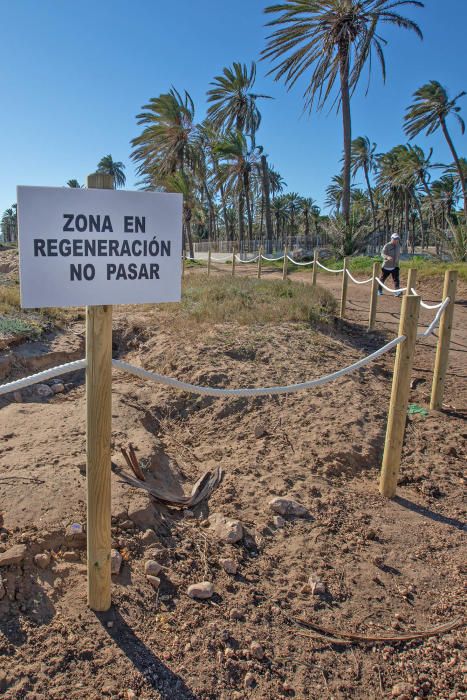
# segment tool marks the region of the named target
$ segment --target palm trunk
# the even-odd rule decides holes
[[[377,228],[376,211],[374,201],[373,194],[369,179],[368,167],[365,162],[364,167],[364,173],[368,191],[372,213],[373,222],[374,230],[378,229]]]
[[[249,241],[253,240],[252,239],[252,231],[253,227],[251,205],[251,199],[250,194],[249,179],[247,174],[245,173],[243,180],[244,189],[247,211],[248,229],[248,233]]]
[[[191,210],[187,209],[185,213],[185,225],[188,242],[190,258],[194,259],[194,253],[192,236],[191,225]]]
[[[266,232],[267,248],[269,253],[271,251],[272,242],[273,236],[273,224],[271,210],[270,188],[269,171],[266,156],[262,155],[261,158],[261,172],[262,186],[264,197]]]
[[[343,177],[342,211],[347,227],[350,223],[350,197],[351,175],[351,120],[350,101],[349,78],[349,67],[348,44],[344,42],[339,46],[341,93],[343,127],[344,157],[343,169],[342,173]]]
[[[467,224],[467,201],[465,180],[463,170],[453,143],[449,133],[446,126],[444,118],[441,118],[440,121],[443,133],[445,137],[452,154],[459,174],[462,191],[463,195],[464,205],[464,213],[466,222]]]
[[[239,245],[240,251],[245,237],[244,216],[244,206],[245,204],[243,187],[239,193],[238,206],[239,228]]]

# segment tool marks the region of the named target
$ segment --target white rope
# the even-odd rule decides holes
[[[433,333],[438,324],[442,314],[450,301],[450,299],[448,296],[442,303],[435,316],[431,323],[424,332],[417,333],[417,337],[419,338],[423,337],[427,337]]]
[[[395,290],[390,288],[383,283],[380,279],[375,277],[376,280],[380,286],[389,292],[393,294],[399,294],[405,291],[407,291],[407,288],[402,288]]]
[[[288,255],[287,256],[288,260],[294,264],[300,266],[304,266],[313,265],[314,263],[313,261],[309,262],[300,262],[296,261]]]
[[[333,273],[340,273],[344,271],[344,268],[340,269],[331,269],[323,265],[317,260],[316,263],[317,261],[318,266],[327,271]]]
[[[140,378],[149,380],[184,391],[204,395],[219,397],[231,396],[242,397],[250,397],[254,396],[293,393],[322,385],[335,380],[364,366],[405,340],[405,336],[399,336],[368,356],[338,371],[310,381],[291,385],[254,388],[226,389],[194,385],[140,368],[119,360],[113,360],[112,363],[115,368],[125,371]]]
[[[362,281],[358,280],[352,276],[352,275],[348,269],[346,271],[351,280],[356,284],[360,285],[364,284],[368,284],[368,283],[373,281],[373,276],[366,280]]]
[[[18,390],[22,389],[37,383],[41,383],[61,375],[79,370],[86,367],[86,360],[79,360],[61,365],[55,367],[9,383],[0,386],[0,396]]]
[[[259,255],[252,259],[246,260],[242,260],[237,254],[236,256],[236,260],[241,263],[252,263],[258,261],[259,257]]]
[[[284,257],[284,255],[281,256],[276,258],[270,258],[263,255],[261,255],[262,259],[266,261],[272,262],[275,261],[279,261],[283,259]]]
[[[432,305],[426,303],[422,301],[424,300],[420,300],[420,304],[423,308],[431,310],[441,308],[444,302],[442,300],[440,303]],[[411,293],[418,296],[418,294],[414,288],[411,288]]]

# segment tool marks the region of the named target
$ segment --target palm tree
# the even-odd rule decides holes
[[[115,188],[124,187],[126,181],[126,177],[124,173],[125,165],[121,162],[117,161],[113,161],[112,156],[109,154],[103,157],[102,157],[98,164],[98,171],[112,176]]]
[[[183,195],[183,237],[182,250],[186,251],[185,236],[188,240],[190,258],[194,259],[194,251],[191,224],[194,213],[198,213],[199,207],[195,192],[195,184],[192,177],[184,172],[179,171],[168,176],[164,182],[166,191],[174,193],[179,193]]]
[[[137,116],[138,124],[145,126],[141,134],[132,140],[133,151],[131,155],[132,159],[139,163],[137,171],[143,178],[143,182],[147,188],[152,189],[164,182],[167,176],[173,174],[179,170],[184,174],[186,167],[193,167],[195,156],[194,140],[197,128],[194,123],[195,110],[193,100],[186,90],[183,96],[174,87],[169,92],[150,99],[149,103],[143,106],[144,111]]]
[[[351,174],[354,179],[360,169],[362,169],[364,173],[372,213],[374,230],[377,226],[376,215],[376,209],[372,189],[370,184],[369,175],[375,168],[376,164],[376,157],[375,155],[376,143],[371,143],[368,137],[364,136],[359,136],[351,142]]]
[[[67,181],[67,186],[71,188],[80,188],[82,187],[76,179],[71,179]]]
[[[373,51],[380,62],[383,78],[385,79],[384,41],[378,33],[380,23],[391,24],[413,31],[422,39],[422,34],[417,24],[396,12],[397,7],[408,6],[424,7],[423,3],[418,0],[285,0],[264,9],[266,14],[278,14],[267,26],[278,27],[268,38],[267,47],[262,53],[263,58],[278,61],[271,71],[277,80],[283,78],[290,89],[302,75],[312,69],[305,95],[305,107],[311,109],[316,100],[319,108],[324,107],[338,79],[340,92],[333,102],[342,108],[344,153],[342,209],[346,224],[350,223],[351,139],[351,120],[350,99],[366,63],[371,67]]]
[[[278,194],[282,193],[287,184],[282,176],[273,166],[269,166],[269,178],[271,194],[273,198]]]
[[[326,189],[326,195],[325,206],[334,210],[338,214],[340,214],[344,195],[344,179],[343,175],[335,175],[332,179],[331,184]],[[351,185],[351,197],[355,190],[355,186]]]
[[[461,108],[455,103],[467,93],[463,91],[453,98],[449,99],[447,91],[438,81],[433,80],[418,89],[414,94],[414,103],[407,108],[405,118],[405,131],[411,139],[423,131],[429,136],[440,127],[451,151],[460,178],[464,201],[464,213],[467,221],[467,206],[466,185],[461,164],[447,127],[446,118],[451,115],[455,117],[460,126],[462,135],[465,131],[465,124],[459,113]]]
[[[16,242],[18,237],[17,234],[17,205],[13,204],[11,207],[6,209],[3,214],[0,224],[0,228],[4,242]]]
[[[256,74],[256,63],[252,62],[249,70],[245,64],[234,62],[232,67],[224,67],[222,75],[216,76],[211,84],[213,88],[208,91],[208,102],[212,103],[208,110],[208,116],[216,127],[228,131],[235,129],[241,132],[245,132],[253,137],[259,127],[261,116],[256,104],[257,99],[270,99],[269,96],[251,92],[255,82]]]

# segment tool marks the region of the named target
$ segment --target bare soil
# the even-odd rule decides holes
[[[71,523],[85,524],[85,400],[83,372],[64,377],[64,391],[48,399],[39,398],[33,389],[0,399],[0,552],[23,542],[26,554],[19,564],[0,567],[5,593],[0,603],[0,693],[7,700],[96,700],[101,698],[186,700],[368,698],[425,698],[459,700],[466,695],[461,625],[444,634],[410,642],[336,643],[296,624],[297,619],[334,629],[336,638],[350,631],[375,638],[428,629],[462,617],[465,603],[465,568],[463,483],[467,438],[466,414],[467,288],[459,285],[444,411],[409,415],[397,498],[388,502],[378,494],[378,476],[384,443],[394,352],[320,390],[285,396],[245,399],[213,399],[178,392],[116,372],[113,383],[113,462],[124,468],[119,446],[134,443],[140,463],[164,483],[187,492],[203,471],[221,464],[225,480],[208,501],[187,514],[154,505],[146,494],[112,477],[112,542],[124,558],[120,574],[112,577],[113,607],[101,615],[87,609],[85,540],[69,531]],[[331,372],[371,352],[397,333],[400,301],[385,295],[379,300],[378,331],[367,334],[368,287],[349,285],[348,320],[314,328],[304,323],[188,325],[182,330],[151,307],[115,307],[114,356],[190,382],[220,386],[254,386],[293,383]],[[6,348],[0,356],[2,382],[84,355],[84,328],[79,322],[38,342]],[[428,408],[436,338],[418,344],[411,402]],[[219,541],[205,519],[214,512],[242,521],[245,537],[234,546]],[[269,502],[275,495],[293,498],[309,509],[306,518],[287,518],[284,528],[275,526]],[[189,584],[208,580],[214,584],[214,597],[197,602],[186,595]],[[145,559],[154,557],[163,567],[157,593],[144,576]],[[419,287],[425,301],[439,300],[442,282],[429,280]],[[34,555],[50,551],[52,560],[45,570],[35,565]],[[319,282],[338,295],[340,281],[322,274]],[[219,562],[225,556],[238,564],[238,574],[227,574]],[[324,584],[324,592],[315,595],[308,583],[310,576]],[[421,326],[426,325],[434,313],[422,311]],[[296,273],[292,279],[309,281],[310,273]],[[263,646],[264,657],[256,653],[253,641]]]

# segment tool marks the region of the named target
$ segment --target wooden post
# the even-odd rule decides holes
[[[313,268],[312,275],[312,285],[316,287],[317,276],[318,270],[318,266],[317,264],[319,256],[319,252],[315,247],[314,252]]]
[[[232,250],[232,270],[231,272],[232,276],[235,276],[235,271],[236,253],[236,249],[235,245],[233,245]]]
[[[88,604],[90,608],[96,611],[107,611],[111,604],[111,449],[112,323],[112,306],[88,306],[86,310],[86,420],[87,442],[87,542]],[[96,173],[87,177],[87,188],[113,189],[113,176]]]
[[[260,246],[259,252],[258,265],[257,278],[260,279],[261,279],[262,267],[262,260],[263,250],[263,246]]]
[[[346,303],[347,295],[348,279],[347,270],[347,259],[345,256],[344,261],[342,284],[341,294],[340,311],[340,317],[342,320],[345,316]]]
[[[209,247],[208,254],[208,258],[207,271],[208,277],[210,276],[211,268],[211,247]]]
[[[408,272],[407,286],[406,295],[408,295],[412,294],[412,288],[416,290],[417,276],[417,270],[414,268],[410,268]]]
[[[373,268],[372,273],[373,277],[371,289],[370,304],[369,316],[368,329],[370,331],[374,329],[376,321],[377,305],[378,293],[379,285],[377,280],[379,279],[381,272],[381,266],[379,262],[373,262]]]
[[[406,423],[409,396],[411,375],[416,342],[420,304],[420,297],[415,295],[403,296],[401,315],[399,327],[399,335],[405,335],[405,340],[397,346],[389,411],[383,459],[380,480],[380,493],[384,496],[390,498],[395,497],[400,465],[402,448]]]
[[[449,297],[450,301],[445,309],[440,322],[434,372],[430,405],[430,410],[442,410],[446,375],[449,361],[449,352],[454,310],[457,278],[457,271],[452,270],[448,270],[445,274],[443,293],[443,300]]]
[[[284,248],[284,256],[283,267],[282,278],[284,281],[287,277],[287,245],[285,245]]]

